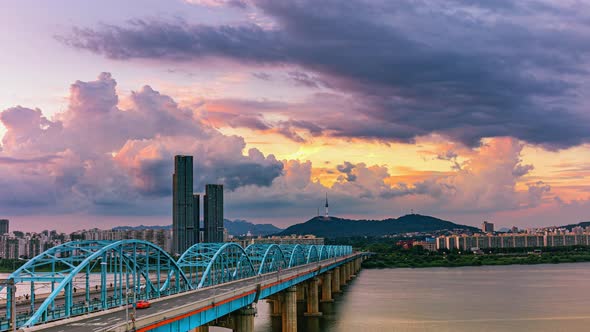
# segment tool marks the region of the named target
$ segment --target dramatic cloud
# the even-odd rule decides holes
[[[434,173],[417,180],[406,181],[391,174],[388,166],[345,161],[324,172],[341,174],[330,187],[313,180],[314,167],[310,161],[288,160],[278,161],[272,155],[266,156],[252,148],[244,155],[245,143],[241,137],[224,135],[200,120],[197,111],[179,107],[172,99],[147,87],[131,94],[126,110],[119,107],[115,81],[107,74],[101,74],[98,80],[91,82],[77,82],[71,86],[70,107],[50,120],[44,117],[41,111],[20,107],[11,108],[0,113],[0,119],[7,129],[0,158],[0,185],[4,190],[0,197],[0,208],[12,214],[34,214],[42,210],[44,214],[85,213],[89,215],[166,215],[170,213],[171,176],[174,154],[190,154],[195,156],[195,190],[200,191],[206,182],[220,182],[226,185],[228,216],[270,221],[283,225],[315,214],[327,192],[335,214],[370,217],[381,217],[401,214],[414,207],[424,213],[464,214],[527,209],[541,205],[551,199],[551,186],[541,181],[526,183],[526,189],[516,187],[534,167],[521,161],[523,144],[513,138],[494,138],[465,156],[455,150],[437,154],[437,158],[455,161],[463,157],[462,167],[447,173]],[[293,126],[311,127],[304,123],[294,123]]]
[[[462,169],[455,174],[439,181],[454,189],[441,197],[444,204],[444,209],[468,212],[491,212],[501,210],[509,210],[535,207],[540,203],[545,193],[550,192],[550,187],[543,185],[543,189],[537,188],[540,184],[530,186],[527,192],[518,191],[516,187],[521,178],[533,169],[533,165],[522,165],[521,154],[524,145],[513,138],[496,138],[488,142],[479,149],[476,154],[466,161]]]
[[[307,73],[299,71],[290,71],[292,72],[288,72],[288,75],[289,79],[297,85],[309,88],[318,88],[322,85],[326,85],[317,78]]]
[[[337,170],[342,173],[346,174],[346,180],[349,182],[354,182],[356,179],[356,175],[351,173],[356,166],[349,162],[345,161],[343,165],[337,165]]]
[[[40,110],[21,107],[10,108],[0,113],[0,119],[7,130],[2,140],[3,149],[0,153],[0,208],[7,213],[33,213],[37,210],[47,213],[58,213],[86,211],[95,214],[125,214],[136,215],[144,213],[168,214],[174,154],[194,154],[195,191],[202,191],[205,183],[223,183],[230,191],[242,186],[268,186],[282,174],[283,165],[271,155],[265,157],[259,150],[251,149],[244,156],[245,142],[241,137],[224,135],[201,121],[193,110],[181,108],[169,97],[161,94],[147,86],[131,94],[128,109],[119,109],[115,81],[108,73],[102,73],[96,81],[86,82],[78,81],[71,86],[68,109],[51,120],[46,118]]]
[[[174,22],[136,20],[125,26],[104,25],[98,28],[76,28],[70,36],[60,37],[64,43],[117,59],[145,58],[166,61],[190,61],[219,57],[251,65],[302,67],[301,71],[289,71],[290,77],[299,84],[315,88],[321,84],[356,101],[342,110],[347,116],[335,120],[328,117],[319,117],[316,123],[327,135],[395,141],[412,142],[416,137],[436,133],[471,146],[478,146],[483,137],[509,136],[553,149],[578,145],[590,139],[589,115],[579,93],[587,88],[587,71],[579,70],[589,63],[588,37],[590,33],[589,7],[583,3],[559,4],[546,1],[525,1],[514,4],[503,1],[478,2],[470,1],[399,1],[394,4],[384,1],[290,1],[251,0],[238,2],[240,7],[256,10],[274,23],[267,26],[252,24],[230,25],[209,25]],[[235,6],[234,1],[207,1],[217,5],[229,4]],[[298,140],[297,136],[287,131],[286,135]],[[301,120],[296,113],[293,120]]]
[[[386,166],[346,162],[335,166],[334,171],[340,174],[330,188],[311,180],[313,167],[309,161],[304,163],[294,160],[284,161],[284,175],[275,179],[270,187],[241,187],[228,195],[228,210],[239,211],[243,217],[259,220],[273,220],[277,223],[283,223],[290,218],[315,215],[317,208],[322,208],[324,193],[329,193],[331,210],[337,215],[356,215],[365,218],[374,217],[378,218],[406,213],[413,209],[422,213],[455,217],[476,216],[478,222],[481,215],[488,215],[502,211],[527,211],[543,205],[554,204],[550,186],[542,181],[527,183],[526,174],[533,166],[522,164],[521,156],[523,144],[512,138],[487,139],[485,144],[464,158],[463,168],[446,173],[433,173],[418,180],[408,181],[402,176],[394,176]]]

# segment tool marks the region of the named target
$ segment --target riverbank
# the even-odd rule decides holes
[[[561,252],[550,252],[537,254],[529,253],[496,253],[477,255],[470,253],[458,253],[409,252],[378,253],[363,263],[363,268],[417,268],[440,267],[483,266],[511,265],[518,264],[522,265],[543,264],[551,264],[585,262],[590,262],[590,252],[585,251]]]

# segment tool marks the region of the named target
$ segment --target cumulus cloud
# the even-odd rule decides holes
[[[491,139],[464,158],[463,167],[448,173],[434,174],[415,181],[406,181],[391,174],[387,166],[344,161],[325,170],[341,175],[330,188],[313,179],[313,166],[310,161],[288,160],[279,161],[252,148],[244,154],[245,144],[241,137],[224,135],[202,122],[195,111],[179,107],[172,99],[146,87],[132,94],[128,108],[121,110],[116,103],[115,82],[109,75],[103,74],[95,82],[77,82],[72,86],[71,107],[51,119],[44,117],[41,111],[22,107],[11,108],[0,113],[0,118],[8,130],[3,140],[5,150],[0,153],[0,186],[5,194],[0,195],[0,206],[6,213],[17,214],[84,212],[90,215],[165,215],[169,213],[172,161],[174,154],[190,154],[195,156],[195,190],[200,191],[206,182],[222,182],[230,190],[226,194],[228,216],[270,221],[280,224],[313,215],[322,204],[325,193],[329,193],[333,214],[382,217],[404,213],[411,207],[425,213],[454,214],[529,209],[550,200],[551,186],[542,182],[526,183],[526,190],[517,189],[518,182],[523,180],[534,167],[521,164],[522,143],[512,138]],[[453,160],[460,157],[460,152],[448,152],[443,156]],[[84,108],[87,99],[90,110]],[[93,124],[85,126],[84,119]]]
[[[191,61],[213,57],[220,57],[252,65],[301,67],[293,77],[296,81],[312,87],[323,81],[332,89],[352,97],[356,102],[343,108],[348,116],[337,119],[318,117],[324,134],[337,136],[409,142],[420,136],[436,133],[473,147],[486,137],[509,136],[553,149],[577,145],[589,141],[588,115],[577,92],[585,89],[584,80],[588,73],[579,67],[587,63],[590,50],[586,45],[588,27],[588,6],[583,4],[557,4],[544,1],[525,1],[510,5],[498,1],[488,2],[456,1],[451,2],[399,1],[395,5],[385,1],[305,1],[282,2],[263,0],[251,0],[248,4],[276,23],[269,28],[254,24],[214,25],[136,20],[125,26],[106,25],[96,28],[76,28],[70,35],[60,37],[66,44],[117,59],[145,58],[168,61]],[[350,126],[351,119],[364,119]],[[317,79],[310,76],[305,72],[313,72]],[[568,25],[561,24],[567,17]]]
[[[546,196],[545,194],[551,192],[551,187],[547,184],[542,181],[538,181],[531,184],[527,184],[528,188],[529,206],[532,207],[538,206]]]
[[[259,150],[251,149],[244,155],[246,145],[242,137],[225,135],[203,123],[193,110],[180,107],[173,99],[146,86],[131,94],[129,108],[121,109],[118,105],[119,97],[116,91],[116,81],[107,73],[103,73],[94,82],[77,81],[70,87],[69,108],[52,119],[46,118],[40,110],[20,106],[7,109],[0,113],[0,119],[7,130],[2,140],[3,149],[0,153],[0,209],[12,213],[34,213],[37,209],[49,213],[60,213],[86,211],[94,214],[113,213],[137,215],[143,209],[160,214],[168,214],[174,154],[187,154],[195,156],[195,191],[201,191],[206,183],[223,183],[229,191],[244,186],[268,186],[282,174],[283,165],[271,155],[265,157]]]
[[[524,144],[515,139],[511,138],[497,138],[489,141],[464,163],[463,169],[449,176],[436,181],[454,189],[445,193],[441,198],[444,203],[444,209],[468,212],[489,212],[501,210],[508,210],[532,207],[549,191],[549,187],[543,187],[547,190],[539,190],[535,187],[527,192],[517,191],[517,184],[520,178],[534,168],[532,165],[522,165],[521,154]]]
[[[337,167],[336,167],[338,171],[345,174],[346,176],[346,181],[350,182],[354,182],[356,179],[356,175],[351,173],[356,166],[353,164],[349,162],[345,161],[343,165],[337,165]]]
[[[552,201],[551,186],[541,181],[526,183],[526,173],[533,168],[522,164],[521,155],[524,144],[512,138],[497,138],[488,140],[479,148],[464,157],[463,168],[444,173],[434,173],[417,180],[408,180],[402,176],[393,176],[387,166],[344,162],[322,172],[340,174],[330,188],[312,179],[312,163],[294,160],[283,161],[284,175],[274,179],[272,185],[264,187],[240,187],[228,196],[228,211],[240,211],[241,216],[254,219],[271,220],[279,224],[286,219],[315,215],[317,208],[322,208],[324,193],[328,193],[331,202],[330,209],[336,216],[351,215],[365,218],[374,217],[384,217],[406,213],[412,208],[422,213],[440,216],[475,216],[488,215],[504,211],[527,211]],[[450,153],[454,158],[459,157],[459,153]]]
[[[527,174],[534,169],[534,166],[529,164],[525,165],[524,165],[519,164],[514,167],[513,172],[512,172],[515,177],[519,177],[523,176]]]

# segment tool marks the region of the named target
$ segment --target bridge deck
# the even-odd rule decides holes
[[[283,270],[280,274],[276,272],[196,290],[161,298],[156,300],[152,300],[150,308],[137,311],[136,325],[139,332],[144,325],[154,327],[154,324],[168,321],[177,317],[188,314],[217,309],[230,298],[250,296],[251,303],[259,284],[261,292],[258,297],[261,299],[315,276],[319,273],[333,268],[357,256],[353,255],[318,262]],[[125,307],[119,307],[98,313],[63,320],[24,329],[24,331],[70,332],[93,332],[126,331]]]

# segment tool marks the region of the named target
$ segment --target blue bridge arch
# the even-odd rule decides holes
[[[256,271],[246,252],[239,244],[231,243],[202,243],[196,244],[189,248],[178,260],[178,264],[188,277],[193,288],[200,288],[226,282],[249,277],[256,275]]]
[[[30,298],[30,315],[23,321],[18,322],[19,326],[32,326],[38,323],[65,318],[97,310],[103,310],[127,304],[132,293],[134,299],[159,297],[188,290],[190,286],[187,279],[172,257],[158,246],[150,242],[138,240],[123,240],[119,241],[78,241],[70,242],[51,248],[30,260],[8,277],[17,285],[29,283],[31,291]],[[51,291],[39,306],[35,306],[35,295],[36,283],[50,284]],[[7,306],[7,319],[13,314]],[[55,300],[63,295],[59,303]],[[93,290],[91,283],[96,284]]]
[[[250,244],[245,250],[256,270],[258,275],[277,271],[288,267],[288,263],[285,254],[279,245],[275,244]]]

